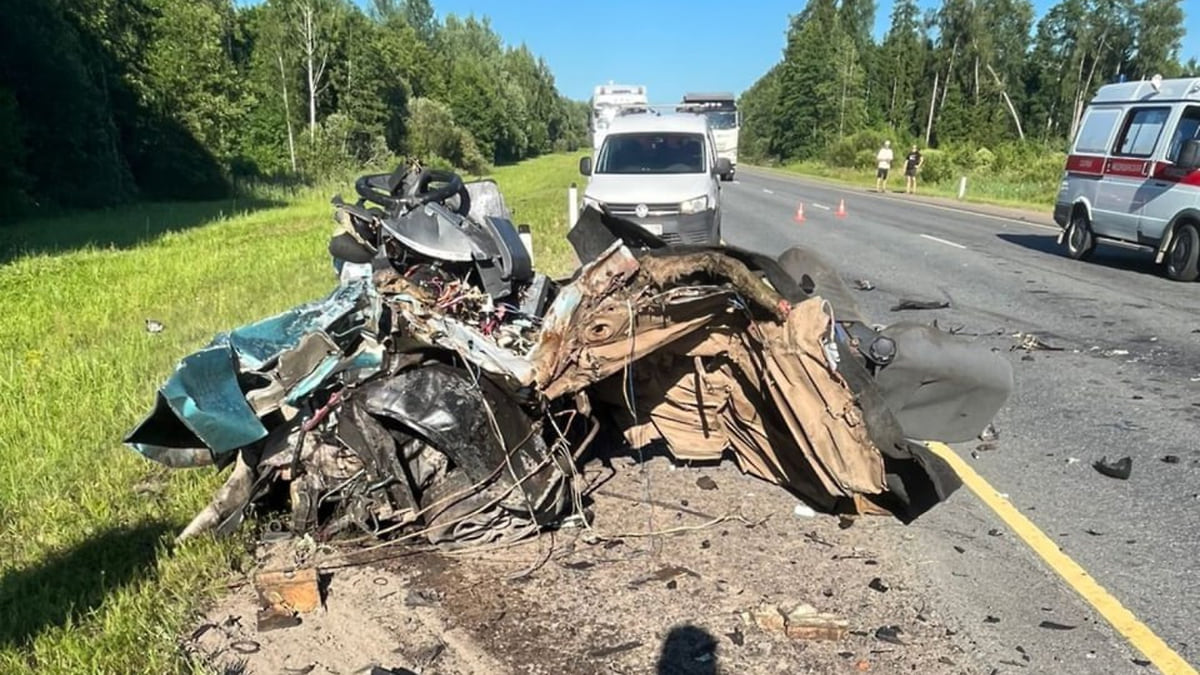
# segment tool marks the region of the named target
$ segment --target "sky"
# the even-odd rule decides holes
[[[581,3],[546,0],[432,0],[439,17],[448,13],[486,15],[507,44],[525,43],[536,54],[544,58],[554,73],[560,91],[572,99],[588,100],[595,85],[609,82],[646,85],[651,103],[677,103],[685,91],[729,91],[737,95],[781,59],[789,15],[802,10],[805,1],[759,0],[601,0]],[[1186,35],[1182,58],[1200,57],[1200,2],[1184,1]],[[877,0],[875,34],[881,37],[890,22],[891,0]],[[1038,19],[1057,0],[1032,0]],[[923,9],[939,6],[939,0],[918,0]]]

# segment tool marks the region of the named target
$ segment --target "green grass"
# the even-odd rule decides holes
[[[213,334],[327,294],[334,282],[325,244],[332,227],[329,191],[272,194],[273,201],[149,205],[20,224],[3,230],[0,275],[0,473],[0,673],[159,673],[187,671],[177,641],[198,608],[221,591],[233,568],[247,563],[239,541],[201,538],[176,549],[170,540],[206,501],[223,478],[210,469],[170,472],[124,448],[119,440],[151,407],[155,391],[181,357],[203,345]],[[574,179],[575,156],[558,155],[498,169],[493,173],[520,221],[533,226],[539,268],[559,275],[571,269],[565,238],[566,186]],[[148,317],[165,323],[165,332],[151,336],[143,327]]]
[[[1020,208],[1048,213],[1053,204],[1058,187],[1057,183],[1048,185],[1037,182],[1013,180],[1000,177],[973,177],[968,178],[966,201]],[[874,188],[875,184],[874,170],[865,171],[851,168],[835,167],[819,161],[789,162],[773,168],[792,173],[822,178],[851,185]],[[957,179],[940,183],[931,183],[918,179],[918,193],[957,199],[958,185]],[[903,191],[905,183],[902,171],[893,171],[888,183],[888,189],[892,191]]]

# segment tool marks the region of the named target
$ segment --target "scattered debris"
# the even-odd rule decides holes
[[[162,333],[165,327],[164,324],[156,320],[150,319],[145,319],[145,329],[147,333],[154,334]]]
[[[696,485],[703,490],[714,490],[718,489],[717,483],[710,476],[700,476],[696,481]]]
[[[995,443],[982,443],[974,449],[979,452],[987,452],[995,450],[997,446]]]
[[[960,554],[964,554],[965,552],[965,548],[961,546],[957,545],[953,545],[953,549]]]
[[[438,605],[442,599],[442,595],[440,591],[420,588],[413,588],[408,591],[403,602],[406,606],[411,608],[420,607],[432,607]],[[567,566],[571,565],[569,562]]]
[[[1142,667],[1147,667],[1151,665],[1151,661],[1143,659],[1136,658],[1132,658],[1131,660],[1133,664]],[[1197,332],[1196,330],[1192,332]]]
[[[1076,626],[1072,625],[1068,625],[1046,620],[1044,620],[1039,623],[1039,627],[1045,629],[1064,631],[1076,629]]]
[[[892,625],[888,625],[877,628],[874,634],[875,638],[881,641],[897,645],[907,645],[904,641],[900,639],[899,635],[903,632],[898,626]]]
[[[1000,434],[994,424],[989,423],[978,436],[979,440],[985,443],[993,442],[999,440]]]
[[[987,533],[989,536],[998,537],[1003,535],[1003,531],[997,528],[989,529]]]
[[[745,642],[745,636],[739,627],[735,627],[733,631],[725,634],[733,644],[739,647],[744,646]]]
[[[1079,462],[1080,460],[1078,458],[1072,457],[1067,457],[1065,461],[1066,465],[1071,465]]]
[[[869,588],[882,593],[890,590],[890,586],[879,577],[875,577],[868,584]]]
[[[984,618],[984,623],[992,624],[996,624],[1001,621],[999,617],[989,615]]]
[[[1028,352],[1035,351],[1064,351],[1064,348],[1051,345],[1043,340],[1035,334],[1018,333],[1013,336],[1018,339],[1018,343],[1009,348],[1011,352],[1020,349]]]
[[[1092,536],[1104,536],[1104,533],[1091,528],[1087,528],[1084,532]]]
[[[608,647],[592,650],[587,653],[588,658],[603,658],[611,656],[636,649],[644,645],[641,641],[634,640]]]
[[[292,571],[263,571],[255,574],[253,580],[260,602],[260,607],[257,617],[257,625],[260,632],[297,626],[302,622],[297,614],[312,612],[320,606],[320,594],[317,570],[313,568],[302,568]]]
[[[1176,455],[1169,455],[1171,454],[1160,457],[1160,461],[1164,463],[1171,464],[1177,464],[1181,462],[1181,458]]]
[[[910,310],[930,310],[941,309],[950,307],[950,303],[945,301],[933,301],[906,299],[902,299],[890,309],[894,312]]]
[[[806,603],[799,603],[786,612],[777,605],[764,604],[743,617],[747,622],[752,621],[764,631],[784,634],[789,638],[803,640],[819,640],[836,641],[844,638],[849,629],[848,621],[832,614],[819,612],[812,606]]]
[[[1130,478],[1132,466],[1132,458],[1127,456],[1110,463],[1106,456],[1092,464],[1095,470],[1104,475],[1115,479],[1126,480]]]
[[[870,281],[866,279],[858,279],[854,281],[856,289],[863,291],[871,291],[875,289],[875,285]]]

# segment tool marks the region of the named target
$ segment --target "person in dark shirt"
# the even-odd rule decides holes
[[[905,159],[906,193],[915,194],[916,190],[916,177],[919,169],[923,163],[923,158],[916,145],[912,145]]]

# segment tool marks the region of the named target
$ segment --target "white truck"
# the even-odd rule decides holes
[[[626,112],[632,111],[636,112],[646,110],[648,106],[647,91],[644,85],[617,84],[611,82],[596,86],[590,103],[591,111],[589,126],[592,136],[593,151],[599,151],[609,126],[615,118]]]
[[[732,93],[687,93],[677,108],[679,112],[688,112],[703,115],[707,120],[716,144],[718,157],[728,159],[732,168],[728,174],[720,176],[724,180],[733,180],[737,163],[740,121],[740,116],[736,104],[736,99]]]

